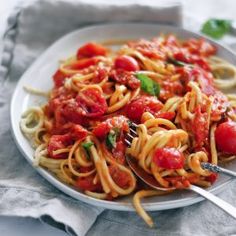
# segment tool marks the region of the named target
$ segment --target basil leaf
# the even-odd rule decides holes
[[[86,150],[85,151],[86,154],[88,160],[90,156],[89,155],[89,151],[91,146],[95,144],[92,142],[88,142],[86,143],[82,143],[82,147]]]
[[[111,149],[116,147],[116,140],[118,133],[116,130],[112,129],[109,133],[106,138],[106,144],[109,149]]]
[[[182,66],[189,65],[181,61],[179,61],[171,57],[169,57],[167,61],[168,62],[177,66],[184,67]]]
[[[223,37],[225,34],[229,33],[231,26],[231,22],[230,20],[216,19],[209,19],[204,23],[202,27],[201,32],[215,39],[219,39]]]
[[[137,80],[138,78],[141,82],[141,89],[147,93],[151,95],[154,95],[159,96],[160,92],[160,85],[147,76],[143,74],[136,74]]]

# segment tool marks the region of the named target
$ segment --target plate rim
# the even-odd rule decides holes
[[[136,22],[134,23],[125,22],[121,23],[110,23],[96,24],[79,28],[64,35],[55,41],[44,50],[37,59],[35,59],[31,65],[26,69],[17,82],[15,86],[14,91],[11,97],[10,106],[10,115],[11,133],[15,143],[18,149],[31,166],[35,170],[46,180],[55,187],[64,193],[77,200],[82,201],[89,204],[107,209],[122,211],[135,211],[132,203],[126,202],[111,201],[105,200],[96,199],[74,189],[70,186],[64,183],[58,179],[49,172],[41,167],[37,167],[33,166],[32,157],[29,156],[24,149],[20,144],[20,141],[17,136],[16,127],[20,123],[15,122],[14,113],[14,104],[16,99],[17,91],[21,88],[20,84],[26,74],[30,72],[37,64],[41,57],[44,57],[51,48],[54,47],[62,41],[64,41],[68,38],[73,37],[74,34],[88,30],[97,30],[97,28],[110,27],[112,26],[121,27],[125,25],[127,27],[131,27],[135,25],[138,25],[142,27],[147,26],[165,27],[171,29],[175,29],[179,31],[184,31],[193,35],[193,36],[205,38],[210,42],[217,46],[219,46],[233,55],[236,61],[236,54],[227,46],[215,41],[208,37],[198,32],[193,31],[185,28],[171,25],[151,23]],[[193,196],[187,197],[183,199],[178,199],[174,200],[151,203],[141,203],[145,210],[154,211],[165,210],[188,206],[199,202],[204,200],[204,198],[195,194]],[[206,191],[217,194],[223,190],[227,185],[234,180],[231,178],[221,184]]]

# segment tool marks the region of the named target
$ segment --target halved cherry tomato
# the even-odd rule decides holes
[[[109,171],[112,178],[117,185],[122,188],[128,187],[130,180],[129,176],[127,176],[126,172],[120,170],[117,166],[113,165],[109,166]]]
[[[93,118],[102,116],[107,110],[108,106],[107,105],[106,100],[102,94],[98,89],[94,88],[87,88],[89,89],[81,90],[80,92],[76,99],[81,109],[83,110],[82,113],[83,116]]]
[[[208,181],[212,184],[217,180],[218,176],[218,174],[216,173],[211,173],[209,176],[205,177],[206,181]]]
[[[226,121],[228,122],[221,123],[217,128],[215,132],[215,135],[216,143],[218,150],[219,150],[225,153],[232,154],[236,154],[236,123],[232,121]]]
[[[118,163],[123,164],[125,163],[125,154],[126,146],[124,142],[125,141],[120,140],[116,142],[116,144],[115,148],[112,149],[112,153],[114,158]]]
[[[116,70],[112,70],[110,74],[110,79],[114,80],[114,81],[127,86],[132,89],[136,89],[136,88],[140,87],[140,81],[136,78],[134,74],[129,71],[126,71],[122,69],[118,69]]]
[[[121,116],[115,116],[117,117],[110,118],[102,122],[95,127],[93,131],[93,134],[97,137],[101,139],[104,139],[108,133],[109,133],[112,128],[118,128],[119,130],[128,132],[129,128],[128,121],[127,123],[128,119],[124,116],[120,115]]]
[[[156,114],[155,115],[156,118],[161,118],[165,119],[170,120],[170,121],[174,119],[175,115],[175,112],[160,112],[162,111],[159,112]]]
[[[47,149],[50,157],[56,159],[60,159],[67,158],[68,153],[63,153],[55,155],[54,156],[53,152],[59,149],[63,149],[64,148],[72,143],[72,139],[70,135],[69,134],[66,134],[62,135],[52,135],[49,141]]]
[[[81,126],[82,125],[77,124],[73,124],[71,128],[70,129],[70,133],[72,138],[76,140],[80,140],[85,138],[86,137],[88,132],[86,132],[88,131]]]
[[[152,96],[147,96],[143,95],[132,101],[127,105],[126,109],[126,113],[129,119],[130,119],[135,122],[140,123],[141,118],[143,113],[145,112],[149,112],[153,114],[155,114],[159,112],[163,106],[163,105],[156,97]]]
[[[169,169],[179,169],[183,168],[184,164],[184,155],[178,149],[174,148],[157,148],[154,153],[153,158],[153,162],[158,166],[162,168]]]
[[[140,52],[145,56],[146,56],[150,58],[161,59],[161,60],[165,59],[166,55],[165,49],[164,51],[163,48],[162,42],[159,41],[161,40],[156,40],[154,39],[150,41],[151,40],[139,39],[141,40],[128,42],[128,46],[135,49]]]
[[[100,192],[102,191],[102,186],[100,182],[99,182],[95,184],[93,182],[94,176],[92,175],[85,177],[78,177],[78,178],[75,185],[80,188],[80,189],[85,191]]]
[[[204,145],[207,141],[209,132],[209,129],[207,123],[207,113],[201,111],[201,107],[199,105],[195,110],[195,115],[193,120],[192,121],[192,131],[194,135],[194,139],[195,141],[194,147],[198,149],[204,146]]]
[[[72,63],[68,66],[69,69],[76,70],[81,70],[93,65],[96,65],[99,60],[95,58],[83,58],[81,59],[80,59]]]
[[[80,106],[76,99],[71,99],[67,101],[67,102],[63,107],[63,108],[62,112],[63,116],[67,122],[72,122],[76,124],[77,124],[85,125],[87,123],[85,118],[84,115],[84,111]]]
[[[189,52],[193,54],[201,55],[202,56],[207,56],[205,57],[212,55],[216,53],[216,47],[210,43],[208,42],[204,39],[197,39],[191,38],[183,43],[183,46],[188,49]]]
[[[55,74],[53,76],[53,80],[56,87],[59,87],[63,85],[66,77],[67,77],[67,75],[61,71],[59,70],[57,70]]]
[[[77,52],[77,58],[87,57],[100,56],[105,56],[107,52],[107,49],[101,45],[96,43],[91,42],[89,43],[88,43],[79,48]]]
[[[139,65],[137,61],[132,57],[125,55],[120,55],[122,56],[118,56],[115,60],[114,65],[115,63],[115,69],[122,69],[128,71],[138,71],[139,69]]]
[[[202,69],[210,71],[210,67],[208,63],[204,57],[198,55],[192,54],[187,51],[183,49],[175,53],[174,54],[173,56],[176,60],[181,61],[187,63],[199,65]]]

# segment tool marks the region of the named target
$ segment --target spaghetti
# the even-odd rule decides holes
[[[126,42],[119,50],[114,51],[107,47],[111,44],[88,43],[79,48],[75,56],[61,62],[59,68],[53,76],[54,86],[50,93],[44,93],[27,87],[27,90],[40,95],[49,96],[48,102],[41,107],[31,107],[22,116],[20,123],[21,130],[32,143],[35,148],[34,165],[39,165],[51,171],[61,180],[83,191],[88,195],[95,198],[109,200],[134,193],[134,205],[142,218],[152,227],[153,222],[141,206],[141,198],[165,193],[139,187],[135,176],[129,168],[125,160],[125,155],[130,155],[137,160],[141,168],[154,177],[161,187],[173,187],[177,189],[187,188],[192,183],[200,186],[207,187],[213,184],[218,176],[201,168],[201,162],[209,162],[216,164],[220,161],[230,161],[234,159],[236,154],[236,143],[231,139],[236,138],[236,96],[231,94],[225,95],[218,89],[228,89],[236,86],[236,67],[216,56],[216,48],[203,39],[192,39],[181,41],[172,35],[157,37],[151,40],[139,40]],[[125,146],[124,138],[130,131],[130,120],[138,124],[136,137],[132,139],[129,147]]]

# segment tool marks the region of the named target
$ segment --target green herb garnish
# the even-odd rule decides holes
[[[219,39],[223,37],[226,34],[230,32],[231,25],[231,21],[230,20],[216,19],[209,19],[204,23],[202,27],[201,32],[215,39]]]
[[[159,96],[160,92],[160,85],[147,76],[143,74],[136,74],[137,80],[138,78],[141,82],[141,89],[147,93],[151,95],[154,95]]]
[[[184,67],[182,66],[190,65],[188,64],[187,64],[181,61],[179,61],[171,57],[168,57],[168,58],[167,62],[173,64],[177,66]]]
[[[88,142],[86,143],[82,143],[82,147],[84,148],[87,158],[89,159],[90,156],[89,155],[90,147],[95,144],[92,142]]]

